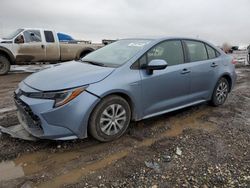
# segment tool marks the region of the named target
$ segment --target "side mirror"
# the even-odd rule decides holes
[[[146,67],[146,70],[148,74],[153,74],[153,71],[156,70],[161,70],[165,69],[168,65],[168,64],[165,60],[157,59],[153,59],[155,60],[151,60]]]

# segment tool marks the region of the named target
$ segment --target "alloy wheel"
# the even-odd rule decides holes
[[[118,104],[112,104],[105,108],[101,115],[100,120],[100,128],[103,133],[109,136],[118,134],[123,128],[126,122],[127,118],[126,110],[125,109],[122,105]]]
[[[228,84],[226,82],[222,81],[223,82],[220,82],[217,88],[216,93],[216,99],[220,104],[224,103],[227,97],[228,93]]]

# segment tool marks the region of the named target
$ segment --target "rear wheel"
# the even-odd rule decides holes
[[[10,70],[10,63],[8,59],[4,56],[0,56],[0,75],[4,75],[7,74]]]
[[[229,84],[226,78],[222,77],[217,83],[215,87],[211,101],[210,101],[213,106],[218,106],[222,105],[226,101],[229,91]]]
[[[85,51],[81,53],[79,58],[81,59],[93,51],[90,50],[86,50],[88,51]]]
[[[89,130],[92,136],[96,139],[100,141],[105,142],[111,141],[120,137],[120,136],[124,134],[129,125],[131,117],[131,112],[130,107],[126,100],[121,97],[113,95],[103,99],[96,107],[91,115],[89,125]]]

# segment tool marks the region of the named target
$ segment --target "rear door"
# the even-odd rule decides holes
[[[190,89],[190,73],[189,64],[184,63],[184,56],[182,44],[180,40],[168,40],[157,45],[151,49],[139,60],[141,65],[146,64],[154,59],[162,59],[168,62],[168,66],[165,70],[155,70],[152,74],[148,74],[145,69],[141,69],[140,72],[142,79],[142,94],[143,104],[144,118],[149,117],[176,107],[187,104],[188,99],[187,97],[189,93]]]
[[[58,36],[54,36],[52,31],[46,30],[45,29],[44,34],[46,43],[45,48],[45,60],[48,61],[59,61],[60,59],[60,50],[59,43],[56,37]]]
[[[40,30],[25,30],[23,33],[24,43],[16,44],[17,46],[17,54],[16,61],[19,62],[40,62],[44,61],[45,57],[45,51],[44,44],[43,44]]]
[[[200,41],[190,40],[185,40],[184,42],[185,48],[187,52],[188,60],[192,68],[191,79],[191,86],[190,90],[191,94],[191,97],[193,101],[203,100],[207,100],[210,95],[212,90],[213,90],[214,85],[214,81],[216,78],[219,62],[218,61],[216,50],[214,49],[210,46]]]

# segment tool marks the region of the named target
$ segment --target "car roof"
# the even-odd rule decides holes
[[[208,42],[204,40],[199,38],[184,37],[172,36],[167,36],[163,37],[143,37],[125,38],[120,40],[150,40],[154,41],[169,40],[173,39],[186,40],[192,40],[199,41]]]

